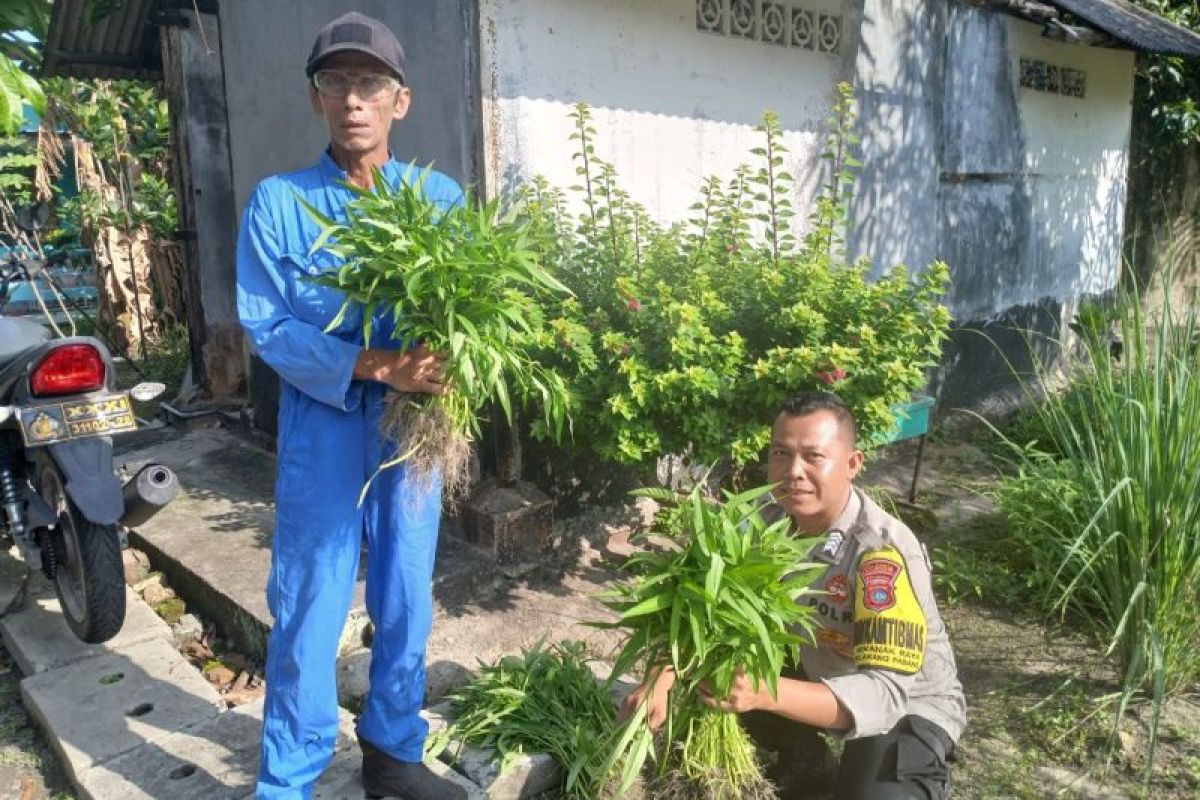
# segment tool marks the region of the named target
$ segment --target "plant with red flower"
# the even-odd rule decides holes
[[[834,365],[829,365],[828,369],[815,372],[816,379],[828,386],[843,380],[847,377],[847,372],[843,369]]]

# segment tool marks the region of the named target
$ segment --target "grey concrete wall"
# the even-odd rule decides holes
[[[407,76],[414,98],[408,116],[393,127],[391,145],[397,158],[434,166],[464,184],[476,182],[479,138],[476,2],[469,0],[242,0],[221,4],[221,48],[224,62],[234,194],[238,217],[256,183],[270,174],[301,168],[315,162],[328,142],[323,123],[310,108],[304,66],[317,30],[330,19],[354,9],[389,24],[406,50]],[[276,375],[256,358],[251,358],[249,391],[257,425],[274,432],[278,386]]]
[[[1006,17],[953,4],[949,10],[944,99],[944,134],[939,181],[936,194],[938,224],[933,227],[939,238],[938,252],[954,269],[950,305],[960,321],[982,320],[1006,309],[996,302],[1006,285],[1034,283],[1044,277],[1033,273],[1027,250],[1032,237],[1031,191],[1024,167],[1026,149],[1010,63]]]
[[[1082,298],[1112,292],[1120,273],[1132,97],[1133,57],[1129,52],[1051,42],[1041,36],[1041,27],[961,3],[950,3],[946,27],[945,99],[938,218],[939,251],[951,266],[954,282],[949,302],[957,323],[938,382],[943,404],[1003,407],[1021,399],[1012,371],[1027,372],[1033,358],[1055,357],[1057,344],[1071,339],[1066,328]],[[1021,84],[1022,58],[1086,73],[1087,87],[1084,98],[1028,87]],[[1033,331],[1033,337],[1014,334],[1013,327]]]
[[[323,124],[310,108],[303,68],[317,30],[328,20],[353,9],[381,19],[396,32],[406,50],[413,104],[408,117],[393,128],[392,145],[396,157],[434,163],[438,169],[465,183],[473,180],[478,126],[473,98],[477,72],[473,66],[475,33],[473,0],[324,0],[246,0],[221,4],[221,26],[236,203],[242,209],[254,185],[265,176],[314,163],[327,142]]]

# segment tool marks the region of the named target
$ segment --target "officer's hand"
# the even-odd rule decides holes
[[[402,351],[366,349],[361,352],[354,373],[356,378],[379,381],[400,392],[422,393],[438,395],[446,393],[449,389],[445,382],[445,356],[429,350],[423,342],[414,348]]]
[[[633,715],[643,702],[647,702],[647,723],[652,730],[656,730],[664,724],[667,718],[667,709],[669,693],[676,679],[674,671],[668,666],[659,671],[652,671],[647,680],[631,693],[623,702],[619,708],[616,721],[618,725]]]
[[[702,682],[698,688],[702,702],[717,710],[736,713],[740,713],[769,708],[772,702],[768,688],[765,683],[761,683],[756,687],[754,679],[747,676],[743,670],[739,669],[733,680],[728,695],[723,699],[717,698],[713,693],[713,687],[707,682]]]

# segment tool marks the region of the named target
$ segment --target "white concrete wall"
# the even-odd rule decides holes
[[[625,189],[661,221],[685,218],[703,178],[714,173],[727,178],[761,141],[754,129],[765,109],[777,110],[786,133],[788,168],[797,179],[801,218],[819,178],[816,169],[823,127],[837,82],[848,76],[845,36],[840,54],[820,53],[713,35],[696,30],[696,0],[481,0],[481,53],[484,107],[484,158],[489,192],[503,191],[540,173],[560,188],[577,183],[570,139],[572,106],[581,100],[593,108],[599,157],[615,164]],[[810,0],[804,8],[844,15],[841,0]]]
[[[945,39],[946,0],[863,0],[859,16],[858,42],[854,57],[854,83],[858,105],[861,166],[851,206],[848,244],[852,256],[870,258],[877,273],[901,263],[918,270],[943,255],[938,248],[938,198],[944,88],[942,74]]]
[[[1120,271],[1133,95],[1134,53],[1058,43],[1043,38],[1039,27],[1019,20],[1009,20],[1010,65],[1018,95],[1017,102],[1025,144],[1024,168],[1031,177],[1033,221],[1027,255],[1033,272],[1053,277],[1051,285],[1038,287],[1061,299],[1106,291],[1115,286]],[[1087,72],[1086,98],[1078,98],[1020,87],[1020,59],[1024,57]],[[998,302],[1012,304],[1034,300],[1020,287],[1012,287],[1012,292]]]

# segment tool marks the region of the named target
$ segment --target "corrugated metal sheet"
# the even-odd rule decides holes
[[[45,52],[43,71],[48,75],[113,78],[158,78],[161,73],[161,56],[158,27],[150,22],[150,14],[157,0],[125,0],[109,14],[92,24],[89,0],[56,0],[53,5]]]
[[[1153,13],[1123,0],[1048,0],[1052,5],[1070,13],[1081,20],[1138,50],[1155,53],[1181,55],[1200,59],[1200,34],[1172,23]]]

